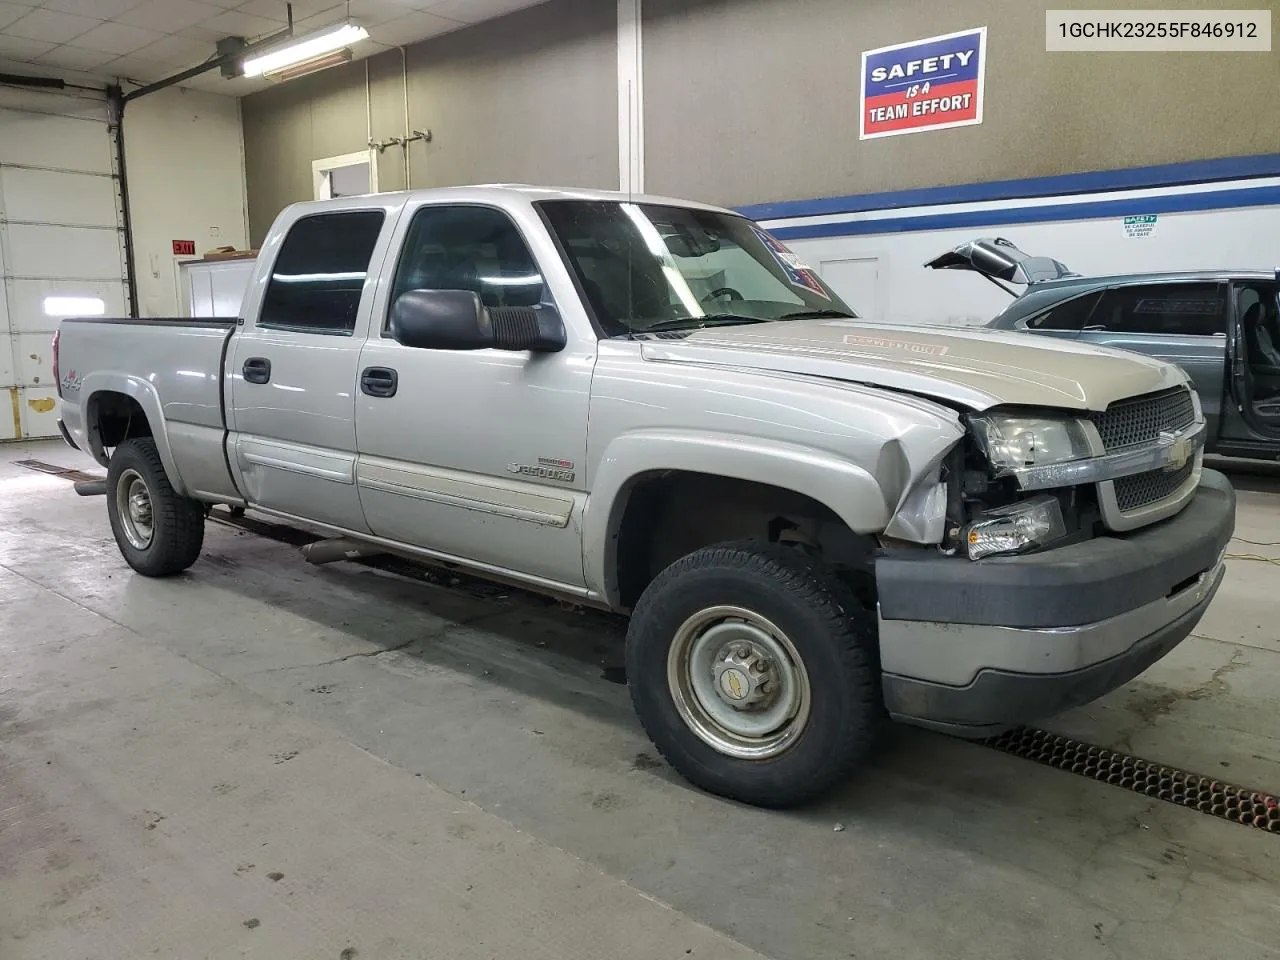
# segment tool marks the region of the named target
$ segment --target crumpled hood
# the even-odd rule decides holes
[[[869,384],[949,401],[980,411],[997,405],[1023,405],[1099,411],[1118,400],[1186,383],[1185,376],[1171,364],[1132,353],[1018,332],[931,326],[876,324],[852,318],[779,322],[699,330],[683,340],[644,341],[641,352],[647,360],[727,366]]]

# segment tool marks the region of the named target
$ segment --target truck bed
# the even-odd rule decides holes
[[[232,318],[91,318],[63,320],[59,332],[58,363],[63,422],[77,445],[92,453],[86,431],[86,412],[92,415],[93,395],[100,392],[123,393],[140,403],[152,424],[163,424],[164,435],[155,437],[167,467],[176,471],[181,464],[181,483],[191,495],[224,495],[235,492],[223,451],[226,425],[223,397],[223,373],[227,348],[239,320]]]

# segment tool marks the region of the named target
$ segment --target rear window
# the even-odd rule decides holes
[[[382,210],[369,210],[314,215],[300,219],[294,224],[283,242],[268,285],[258,326],[307,333],[349,336],[353,333],[362,292],[384,217]]]

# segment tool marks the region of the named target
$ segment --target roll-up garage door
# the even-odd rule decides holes
[[[103,104],[99,118],[96,104],[75,116],[0,108],[0,279],[4,284],[0,303],[0,440],[57,437],[57,394],[52,372],[51,339],[62,316],[102,314],[120,316],[127,314],[127,286],[113,136]]]

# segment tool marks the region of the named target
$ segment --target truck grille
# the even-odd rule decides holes
[[[1191,458],[1178,470],[1156,470],[1121,478],[1114,481],[1114,489],[1118,509],[1124,514],[1166,499],[1174,495],[1178,490],[1191,476],[1195,468],[1195,459]]]
[[[1091,414],[1090,418],[1098,430],[1105,449],[1108,453],[1132,447],[1157,442],[1163,432],[1180,433],[1192,425],[1195,419],[1195,410],[1190,392],[1184,386],[1169,390],[1121,401],[1113,404],[1104,412]]]

